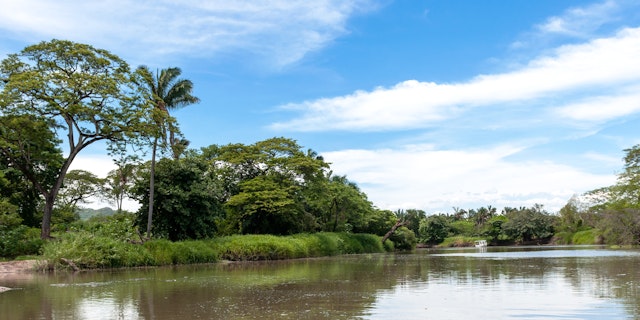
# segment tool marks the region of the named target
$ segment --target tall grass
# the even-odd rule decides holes
[[[437,246],[444,247],[473,247],[475,242],[473,241],[485,239],[480,237],[460,236],[454,236],[452,237],[448,237],[440,244]]]
[[[94,234],[84,231],[65,234],[59,239],[45,244],[42,255],[52,268],[68,268],[68,260],[81,269],[168,265],[177,264],[211,263],[222,259],[236,261],[277,260],[359,253],[375,253],[393,249],[392,245],[383,245],[379,236],[367,234],[335,233],[302,234],[287,236],[259,235],[237,235],[205,240],[195,240],[176,242],[165,240],[150,240],[141,245]]]

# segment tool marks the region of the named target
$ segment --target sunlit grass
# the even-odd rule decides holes
[[[46,243],[43,250],[43,259],[47,261],[50,268],[70,268],[69,261],[79,268],[84,269],[171,265],[181,264],[212,263],[220,260],[241,261],[276,260],[338,255],[343,254],[376,253],[392,249],[392,245],[383,246],[380,237],[368,234],[331,233],[300,234],[288,236],[260,235],[238,235],[202,240],[194,240],[175,242],[161,239],[148,241],[142,245],[102,236],[96,236],[88,232],[81,231],[67,234],[54,241]]]

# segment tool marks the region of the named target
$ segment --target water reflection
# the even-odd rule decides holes
[[[575,319],[640,318],[638,286],[640,282],[640,273],[636,267],[640,261],[640,251],[605,250],[597,248],[545,248],[513,248],[507,249],[421,251],[411,254],[356,255],[327,258],[260,263],[220,264],[73,274],[38,275],[29,279],[0,279],[0,286],[22,287],[0,295],[0,319],[354,319],[539,319],[552,318]]]

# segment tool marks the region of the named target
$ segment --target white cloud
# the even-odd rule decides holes
[[[538,31],[544,34],[556,34],[581,37],[589,36],[592,31],[613,20],[622,7],[619,3],[613,0],[609,0],[582,7],[571,8],[565,11],[563,15],[548,18],[546,22],[537,26]]]
[[[561,46],[551,55],[539,57],[520,69],[505,73],[479,76],[466,83],[440,84],[410,80],[389,88],[378,88],[372,91],[358,91],[350,95],[285,105],[281,109],[303,112],[301,116],[289,121],[271,124],[271,128],[303,131],[346,130],[388,130],[427,127],[434,123],[455,117],[467,108],[476,107],[496,107],[503,103],[532,103],[538,99],[567,94],[576,94],[582,91],[596,92],[600,90],[609,90],[613,87],[640,83],[640,34],[640,28],[626,28],[609,38],[596,39],[583,44]]]
[[[105,47],[114,52],[126,51],[132,54],[145,54],[145,60],[158,55],[183,54],[194,56],[209,56],[222,52],[245,52],[263,57],[276,66],[283,66],[298,61],[309,52],[320,49],[337,37],[346,33],[346,22],[353,14],[371,9],[375,6],[368,0],[330,0],[308,1],[303,0],[257,1],[200,1],[196,0],[186,1],[163,0],[155,1],[110,0],[101,2],[73,0],[59,1],[23,0],[3,3],[3,8],[0,12],[0,29],[10,32],[16,37],[29,38],[35,41],[59,38],[88,43]]]
[[[109,156],[100,156],[96,155],[92,156],[81,155],[75,158],[70,167],[70,170],[83,170],[91,172],[100,178],[105,178],[109,172],[116,169],[116,166],[113,161]],[[89,199],[90,203],[82,204],[82,206],[95,209],[106,207],[113,207],[115,206],[96,198]],[[140,206],[139,202],[128,199],[123,202],[123,209],[133,212],[137,211]]]
[[[69,170],[85,170],[90,172],[94,174],[100,178],[105,178],[109,172],[116,169],[116,166],[111,158],[107,156],[79,156],[74,159],[71,165]]]
[[[548,210],[555,211],[564,205],[572,195],[615,183],[615,175],[597,175],[581,171],[571,167],[541,160],[518,162],[508,161],[507,157],[518,153],[523,149],[516,146],[500,146],[475,150],[441,150],[415,145],[396,149],[366,150],[347,150],[322,153],[323,157],[332,164],[332,168],[336,174],[347,174],[349,179],[357,183],[361,188],[377,206],[385,209],[416,208],[432,212],[444,211],[449,212],[452,207],[471,208],[490,205],[500,208],[507,206],[515,207],[532,205],[536,203],[545,205]]]
[[[613,119],[622,117],[640,112],[640,93],[634,92],[621,94],[617,96],[607,96],[589,97],[570,104],[561,106],[554,111],[558,116],[581,121],[596,122],[604,122]]]

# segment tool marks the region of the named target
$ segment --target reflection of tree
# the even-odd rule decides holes
[[[365,315],[379,301],[381,294],[402,290],[428,290],[442,285],[463,288],[482,288],[488,290],[502,290],[506,287],[529,292],[535,300],[535,292],[544,292],[558,283],[564,284],[578,294],[599,299],[613,299],[624,302],[633,318],[640,316],[639,274],[635,271],[640,259],[636,256],[622,257],[605,257],[513,258],[497,259],[466,255],[435,255],[422,251],[412,254],[377,254],[267,262],[218,264],[76,274],[67,278],[55,276],[39,278],[32,284],[13,284],[27,289],[2,296],[0,300],[0,319],[53,319],[82,318],[82,305],[98,301],[112,304],[108,310],[116,318],[133,310],[140,319],[191,318],[313,318],[351,319]],[[31,286],[38,288],[38,292],[27,288]]]

